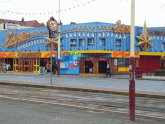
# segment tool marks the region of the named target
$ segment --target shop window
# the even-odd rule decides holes
[[[80,42],[80,46],[85,46],[85,39],[80,39],[79,42]]]
[[[119,67],[129,67],[129,59],[125,58],[119,58]]]
[[[89,38],[88,41],[88,45],[90,46],[94,46],[94,38]]]
[[[105,46],[105,38],[100,38],[100,46]]]
[[[161,48],[161,49],[165,49],[165,43],[162,43]]]
[[[116,45],[117,47],[121,47],[121,39],[116,39]]]
[[[72,47],[78,46],[77,45],[77,40],[75,39],[71,39],[71,44],[70,42],[71,46]]]

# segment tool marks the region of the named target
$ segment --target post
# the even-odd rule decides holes
[[[52,40],[54,39],[51,39],[51,86],[52,84]]]
[[[134,49],[134,41],[135,35],[134,37],[135,31],[134,33],[135,19],[135,0],[131,0],[131,34],[130,49],[130,58],[129,73],[129,77],[130,75],[129,80],[130,81],[129,88],[129,105],[130,119],[131,121],[135,121],[135,64]]]
[[[59,15],[58,20],[59,18],[58,25],[59,23],[58,28],[58,57],[57,55],[58,58],[58,62],[57,60],[58,66],[58,70],[57,75],[60,76],[60,0],[58,0],[59,6],[59,8],[58,17]]]

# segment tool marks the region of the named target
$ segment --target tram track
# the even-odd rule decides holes
[[[116,95],[112,94],[94,93],[76,91],[58,90],[54,89],[36,88],[22,88],[11,86],[4,86],[0,85],[0,98],[6,98],[18,100],[24,100],[36,102],[40,102],[45,103],[62,105],[74,107],[78,107],[82,108],[98,110],[109,111],[117,112],[122,113],[129,114],[129,105],[128,96]],[[164,106],[165,101],[164,99],[146,98],[142,98],[138,97],[137,99],[136,97],[136,115],[138,115],[138,113],[141,113],[142,117],[144,113],[150,115],[153,113],[157,113],[158,117],[154,114],[156,119],[157,118],[165,119],[165,104]],[[146,103],[146,106],[142,105]],[[152,102],[155,101],[154,103]]]

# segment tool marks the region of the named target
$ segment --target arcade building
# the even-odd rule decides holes
[[[130,45],[130,26],[122,24],[120,20],[115,23],[117,24],[97,22],[75,24],[63,25],[60,26],[61,38],[61,47],[60,74],[78,74],[83,75],[88,74],[106,74],[107,63],[109,63],[113,74],[125,73],[129,72]],[[16,30],[0,30],[0,59],[1,63],[6,63],[8,66],[8,71],[13,72],[24,72],[39,73],[40,67],[44,65],[49,72],[50,68],[50,58],[51,54],[50,49],[50,44],[48,40],[49,32],[47,27],[35,27],[31,28],[27,28]],[[165,32],[163,28],[146,27],[146,22],[143,27],[135,26],[135,58],[137,67],[142,67],[142,73],[147,73],[147,69],[151,69],[152,74],[156,69],[162,69],[165,65]],[[53,61],[57,60],[57,45],[56,42],[53,46],[53,54],[54,58]],[[57,41],[59,39],[57,37],[53,40]]]

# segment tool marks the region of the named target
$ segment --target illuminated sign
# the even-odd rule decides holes
[[[49,52],[45,54],[44,57],[49,57],[51,54],[51,52]],[[58,53],[56,52],[52,52],[53,55],[56,55]]]
[[[118,56],[125,57],[129,57],[130,56],[130,52],[121,51],[119,52],[115,51],[113,54],[114,57],[120,57]],[[139,56],[139,52],[135,52],[135,57]]]
[[[15,52],[10,52],[12,53],[0,53],[0,57],[6,57],[11,58],[12,57],[16,57]]]
[[[33,40],[45,38],[45,37],[42,36],[46,36],[48,35],[44,35],[48,33],[44,31],[45,32],[41,31],[43,32],[38,31],[37,33],[37,31],[32,33],[33,32],[29,33],[29,32],[24,33],[26,32],[21,32],[18,36],[17,33],[14,33],[14,37],[12,37],[13,35],[13,31],[9,31],[9,32],[5,41],[5,44],[7,48],[10,48],[15,47],[15,48],[19,45],[30,41]],[[31,35],[36,35],[31,37],[30,38]],[[3,47],[3,44],[2,45]]]
[[[22,52],[18,52],[17,56],[19,57],[17,58],[41,58],[41,52],[37,51],[39,52],[28,52],[24,53]]]
[[[123,23],[121,26],[121,21],[119,19],[114,26],[113,25],[113,29],[112,27],[114,33],[121,33],[123,37],[124,33],[130,33],[130,26],[125,26]]]
[[[14,35],[14,37],[12,37],[13,33],[13,31],[10,31],[5,41],[5,44],[7,48],[12,47],[17,47],[18,42],[19,43],[22,43],[31,39],[29,39],[30,33],[29,32],[23,33],[25,32],[21,32],[18,36],[16,32]]]

